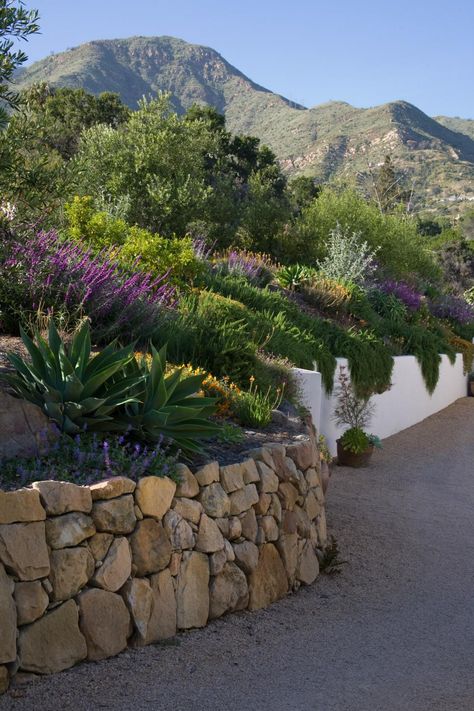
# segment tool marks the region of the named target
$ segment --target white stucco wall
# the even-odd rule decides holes
[[[446,355],[442,355],[439,380],[434,392],[431,396],[426,389],[419,364],[414,356],[398,356],[394,358],[394,367],[391,380],[392,388],[381,395],[375,395],[373,399],[375,406],[374,416],[368,430],[383,439],[417,423],[446,407],[459,398],[467,395],[467,378],[463,371],[462,355],[458,354],[453,366]],[[336,426],[333,419],[336,398],[333,394],[327,395],[322,386],[320,373],[296,368],[304,403],[310,410],[316,427],[326,438],[331,452],[336,453],[336,441],[345,429]],[[339,357],[338,364],[347,366],[347,360]]]

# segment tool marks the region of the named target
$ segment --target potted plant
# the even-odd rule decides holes
[[[365,431],[373,415],[374,406],[369,397],[364,398],[357,396],[353,389],[345,366],[340,366],[337,391],[337,404],[334,414],[334,420],[339,425],[348,427],[337,441],[337,457],[339,465],[355,467],[363,467],[368,465],[372,456],[374,448],[381,448],[380,438]]]
[[[474,372],[473,372],[469,374],[468,379],[468,395],[474,397]]]

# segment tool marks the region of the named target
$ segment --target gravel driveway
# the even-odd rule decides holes
[[[261,612],[235,614],[210,624],[206,629],[182,635],[172,642],[129,652],[103,662],[83,664],[67,672],[18,687],[0,699],[0,709],[36,710],[145,709],[161,711],[214,711],[228,709],[258,711],[474,711],[474,399],[465,399],[418,425],[385,441],[384,451],[377,453],[370,468],[361,471],[336,468],[329,487],[328,512],[330,530],[336,535],[343,557],[349,561],[340,576],[321,576],[315,584]]]

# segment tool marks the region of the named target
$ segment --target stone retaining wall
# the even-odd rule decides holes
[[[317,552],[326,542],[323,478],[318,450],[313,435],[290,445],[270,444],[249,453],[244,461],[224,467],[212,462],[193,474],[185,465],[180,465],[181,485],[165,478],[145,477],[137,483],[121,476],[86,487],[64,482],[44,481],[13,492],[0,492],[0,691],[5,691],[16,673],[44,674],[61,671],[83,660],[98,660],[118,654],[128,646],[143,646],[174,636],[178,630],[203,627],[209,620],[237,610],[254,610],[267,606],[303,584],[312,584],[319,572]]]

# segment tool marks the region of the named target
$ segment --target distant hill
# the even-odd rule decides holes
[[[474,120],[444,117],[431,118],[404,100],[366,109],[356,108],[344,102],[331,102],[308,109],[258,85],[230,64],[215,50],[171,37],[134,37],[126,39],[93,41],[41,60],[24,69],[17,79],[20,88],[43,80],[54,86],[82,87],[90,92],[115,91],[134,109],[142,95],[151,96],[160,91],[170,92],[175,109],[181,113],[194,103],[208,104],[225,114],[230,131],[256,135],[275,152],[288,175],[307,174],[322,182],[331,178],[367,174],[368,164],[377,165],[389,153],[397,167],[405,171],[426,206],[437,210],[458,211],[468,205],[474,206]]]

